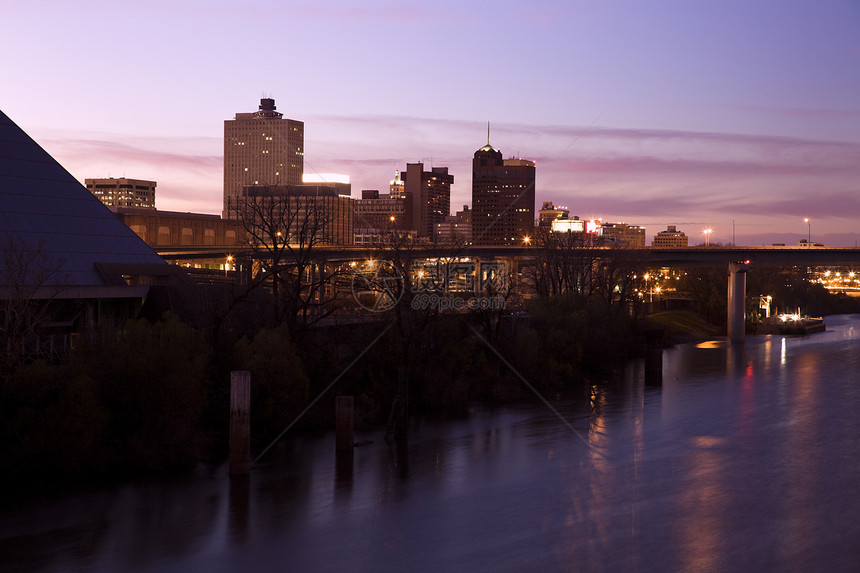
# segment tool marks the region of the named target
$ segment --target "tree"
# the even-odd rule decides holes
[[[637,295],[637,282],[636,277],[640,275],[645,266],[644,261],[636,256],[635,252],[626,247],[615,244],[608,249],[601,252],[600,258],[596,261],[593,274],[594,292],[600,296],[607,307],[613,310],[615,315],[625,311],[637,309],[640,301]]]
[[[327,297],[328,289],[340,271],[329,271],[318,251],[319,245],[337,243],[335,219],[330,210],[338,196],[311,192],[291,187],[260,186],[247,189],[234,203],[234,213],[242,223],[245,231],[246,243],[253,265],[251,289],[266,284],[271,287],[274,324],[286,322],[290,334],[294,339],[311,324],[331,314],[336,306],[336,297]]]
[[[679,282],[678,290],[689,293],[697,304],[702,317],[711,324],[724,324],[727,304],[727,271],[725,266],[710,266],[706,267],[690,267]]]
[[[540,296],[575,295],[586,296],[599,295],[608,306],[619,304],[619,308],[627,307],[635,298],[635,277],[643,266],[643,262],[624,246],[607,242],[591,234],[579,232],[554,233],[547,230],[540,230],[534,238],[534,257],[531,265],[526,267],[524,275],[534,292]]]
[[[43,329],[56,310],[56,301],[63,291],[68,278],[63,270],[63,261],[50,255],[46,250],[44,238],[33,244],[18,239],[7,233],[2,239],[2,256],[0,260],[0,351],[3,357],[2,365],[8,367],[14,366],[36,344]]]
[[[599,256],[599,250],[592,236],[585,233],[553,233],[547,230],[540,230],[533,239],[534,249],[533,263],[526,270],[525,277],[536,294],[540,296],[549,296],[567,294],[591,295],[593,291],[592,275],[594,270],[594,265]]]

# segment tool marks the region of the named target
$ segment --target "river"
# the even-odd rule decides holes
[[[860,315],[827,317],[828,331],[804,337],[750,336],[742,347],[730,347],[723,339],[665,349],[663,387],[644,387],[642,363],[632,364],[616,389],[595,392],[591,401],[553,403],[556,412],[541,403],[476,412],[466,419],[415,422],[406,449],[385,444],[379,431],[355,436],[374,443],[355,449],[352,465],[336,465],[333,435],[285,439],[264,458],[247,479],[229,479],[224,467],[165,482],[129,485],[17,504],[0,511],[0,571],[330,571],[334,572],[461,571],[860,571]]]

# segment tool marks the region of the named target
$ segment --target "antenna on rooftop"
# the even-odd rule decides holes
[[[488,120],[487,125],[487,144],[489,147],[490,143],[490,123]]]

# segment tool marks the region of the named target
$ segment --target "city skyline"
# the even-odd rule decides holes
[[[385,190],[395,171],[415,162],[447,167],[456,180],[451,189],[451,211],[471,202],[471,157],[486,138],[486,122],[491,121],[491,144],[509,156],[521,156],[537,162],[536,209],[544,200],[569,207],[571,215],[646,226],[649,238],[672,224],[689,235],[691,244],[704,243],[703,229],[711,227],[710,243],[758,244],[811,238],[831,246],[854,246],[860,237],[860,74],[860,5],[848,2],[681,3],[662,1],[640,7],[622,2],[495,3],[493,12],[447,2],[432,5],[370,1],[359,7],[337,2],[240,5],[233,2],[181,2],[138,10],[94,0],[72,5],[50,1],[8,3],[9,32],[0,41],[3,51],[18,58],[5,72],[2,109],[77,178],[121,176],[158,181],[158,209],[220,214],[223,189],[223,124],[238,111],[253,110],[262,96],[276,99],[280,113],[305,123],[305,172],[349,174],[355,198],[363,188]],[[288,18],[291,34],[280,31]]]

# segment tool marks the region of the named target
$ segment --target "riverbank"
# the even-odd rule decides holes
[[[689,311],[665,311],[651,314],[643,320],[646,328],[664,328],[663,346],[672,346],[683,343],[703,341],[726,334],[723,330],[716,326],[707,322],[701,317]]]
[[[401,369],[409,383],[409,408],[413,414],[465,415],[473,405],[494,405],[532,402],[534,393],[558,398],[584,396],[596,384],[609,383],[630,359],[643,356],[641,326],[625,312],[599,304],[600,300],[569,297],[533,303],[529,318],[515,324],[481,322],[480,316],[442,315],[401,324],[403,331],[376,323],[316,331],[297,345],[283,329],[265,329],[230,344],[215,346],[173,317],[154,324],[137,320],[126,325],[123,337],[108,337],[83,346],[59,364],[37,362],[20,366],[3,386],[0,431],[7,453],[0,465],[7,479],[26,484],[50,485],[61,474],[63,486],[86,481],[188,472],[199,464],[217,463],[226,457],[229,371],[252,371],[252,448],[263,448],[287,427],[295,434],[324,430],[334,426],[334,409],[325,405],[336,393],[354,396],[356,429],[383,428],[394,401]],[[668,312],[649,316],[643,327],[665,329],[664,346],[714,336],[714,329],[690,312]],[[321,397],[321,405],[308,407]]]

